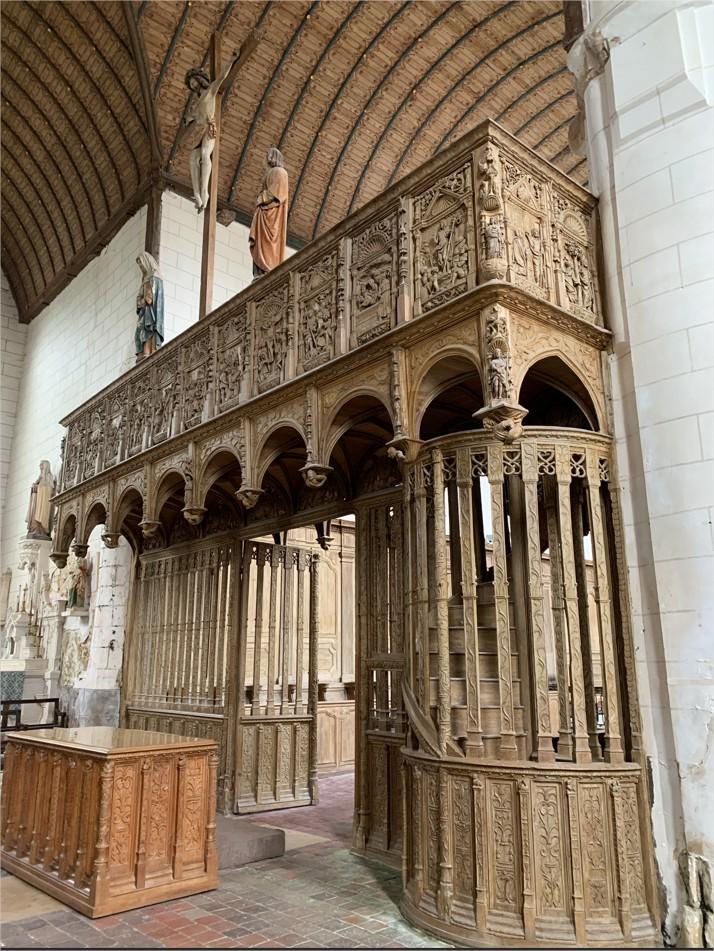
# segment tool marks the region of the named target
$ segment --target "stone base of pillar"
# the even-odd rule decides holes
[[[119,688],[107,689],[96,689],[77,687],[61,687],[60,692],[61,706],[68,716],[67,724],[69,728],[81,727],[102,726],[119,727],[120,692]]]

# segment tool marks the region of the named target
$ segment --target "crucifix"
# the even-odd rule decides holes
[[[204,212],[199,319],[204,318],[211,310],[212,298],[216,219],[218,208],[218,178],[222,93],[245,63],[259,40],[254,34],[247,40],[226,64],[222,63],[220,33],[213,32],[210,46],[210,75],[203,69],[191,69],[186,75],[186,84],[197,97],[185,116],[181,139],[188,135],[192,145],[190,160],[191,177],[197,213]]]

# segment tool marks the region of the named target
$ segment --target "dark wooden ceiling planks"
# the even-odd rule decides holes
[[[176,140],[190,100],[184,79],[188,69],[207,64],[211,32],[219,30],[226,58],[256,29],[262,38],[248,69],[239,72],[223,98],[219,204],[246,219],[251,214],[268,147],[276,145],[283,151],[291,181],[289,231],[296,243],[310,241],[484,119],[491,116],[582,184],[587,180],[587,164],[568,150],[568,127],[575,110],[573,83],[565,64],[563,4],[554,0],[365,0],[272,0],[136,0],[95,2],[21,1],[2,4],[2,261],[24,321],[32,318],[106,243],[145,199],[151,183],[189,189],[188,156]]]

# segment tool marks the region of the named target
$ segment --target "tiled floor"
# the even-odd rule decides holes
[[[34,889],[6,876],[2,879],[0,890],[3,907],[12,894],[13,915],[0,914],[3,948],[202,948],[206,947],[323,948],[389,948],[448,947],[408,926],[399,913],[400,873],[350,854],[353,774],[344,774],[320,780],[321,805],[262,814],[250,820],[287,829],[287,850],[284,856],[223,873],[217,891],[91,921],[70,909],[53,910]],[[17,902],[27,901],[27,916],[18,918]]]

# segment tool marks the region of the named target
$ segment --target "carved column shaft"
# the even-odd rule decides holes
[[[600,492],[600,481],[597,456],[590,451],[587,456],[586,482],[590,517],[593,558],[596,588],[595,592],[600,632],[602,674],[606,715],[605,756],[608,762],[622,762],[624,758],[620,732],[619,704],[614,641],[614,635],[611,622],[611,607],[605,537]]]
[[[483,747],[480,702],[480,678],[476,570],[473,542],[474,538],[474,526],[472,502],[472,468],[469,448],[459,448],[456,454],[456,481],[458,500],[461,583],[465,647],[467,702],[467,738],[465,747],[466,755],[478,758],[483,757]]]
[[[432,464],[434,495],[434,542],[433,555],[435,579],[436,584],[434,596],[436,612],[438,655],[438,679],[437,686],[439,742],[442,754],[446,754],[448,740],[451,734],[450,646],[449,640],[448,583],[446,556],[443,464],[441,451],[435,448],[432,452]]]
[[[590,627],[587,574],[584,547],[583,491],[581,485],[575,484],[574,489],[573,520],[573,532],[576,581],[579,594],[578,603],[583,663],[583,670],[586,716],[591,754],[593,761],[601,761],[602,757],[597,730],[597,717],[595,691],[593,650]]]
[[[579,625],[578,595],[575,571],[575,564],[572,533],[572,517],[570,495],[571,474],[570,469],[570,450],[566,447],[558,446],[556,450],[556,469],[563,578],[563,588],[569,637],[568,642],[569,649],[573,712],[573,736],[574,746],[573,753],[575,762],[591,762],[586,721],[582,655]]]
[[[538,474],[536,446],[524,440],[521,450],[522,474],[524,496],[529,612],[531,635],[531,670],[533,683],[534,713],[536,740],[536,756],[539,761],[553,761],[555,757],[551,738],[545,634],[542,575],[542,559],[540,547],[540,530],[538,506]]]
[[[415,490],[414,497],[416,532],[415,572],[416,578],[416,637],[419,653],[419,675],[421,691],[420,697],[423,712],[428,713],[430,705],[429,690],[429,605],[427,523],[427,498],[424,466],[420,463],[415,466]]]
[[[515,733],[511,656],[511,645],[505,523],[503,469],[503,451],[501,445],[488,445],[488,477],[491,493],[493,548],[494,601],[495,605],[500,707],[501,711],[500,748],[503,759],[515,759],[517,755]]]
[[[281,688],[281,714],[286,715],[289,711],[289,682],[290,660],[292,648],[292,623],[293,567],[291,550],[285,547],[283,569],[283,584],[281,614],[281,629],[282,633],[281,644],[282,657]]]
[[[304,712],[303,698],[304,650],[304,597],[305,563],[302,551],[299,551],[296,569],[297,575],[296,622],[296,657],[294,709],[296,714]]]
[[[567,626],[563,596],[563,587],[559,538],[557,518],[557,494],[554,484],[547,478],[544,482],[544,495],[550,564],[552,611],[555,646],[558,693],[559,725],[558,758],[571,760],[572,756],[572,735],[569,666],[567,648]]]
[[[275,545],[271,550],[270,561],[270,580],[269,603],[268,636],[267,678],[266,701],[266,716],[272,716],[275,711],[275,683],[276,675],[275,671],[276,659],[276,628],[277,606],[277,586],[279,566],[278,549]]]
[[[319,609],[319,553],[313,553],[310,574],[309,671],[309,684],[308,707],[310,717],[308,786],[312,805],[316,805],[319,801],[317,777],[317,740],[318,718],[318,682]]]

